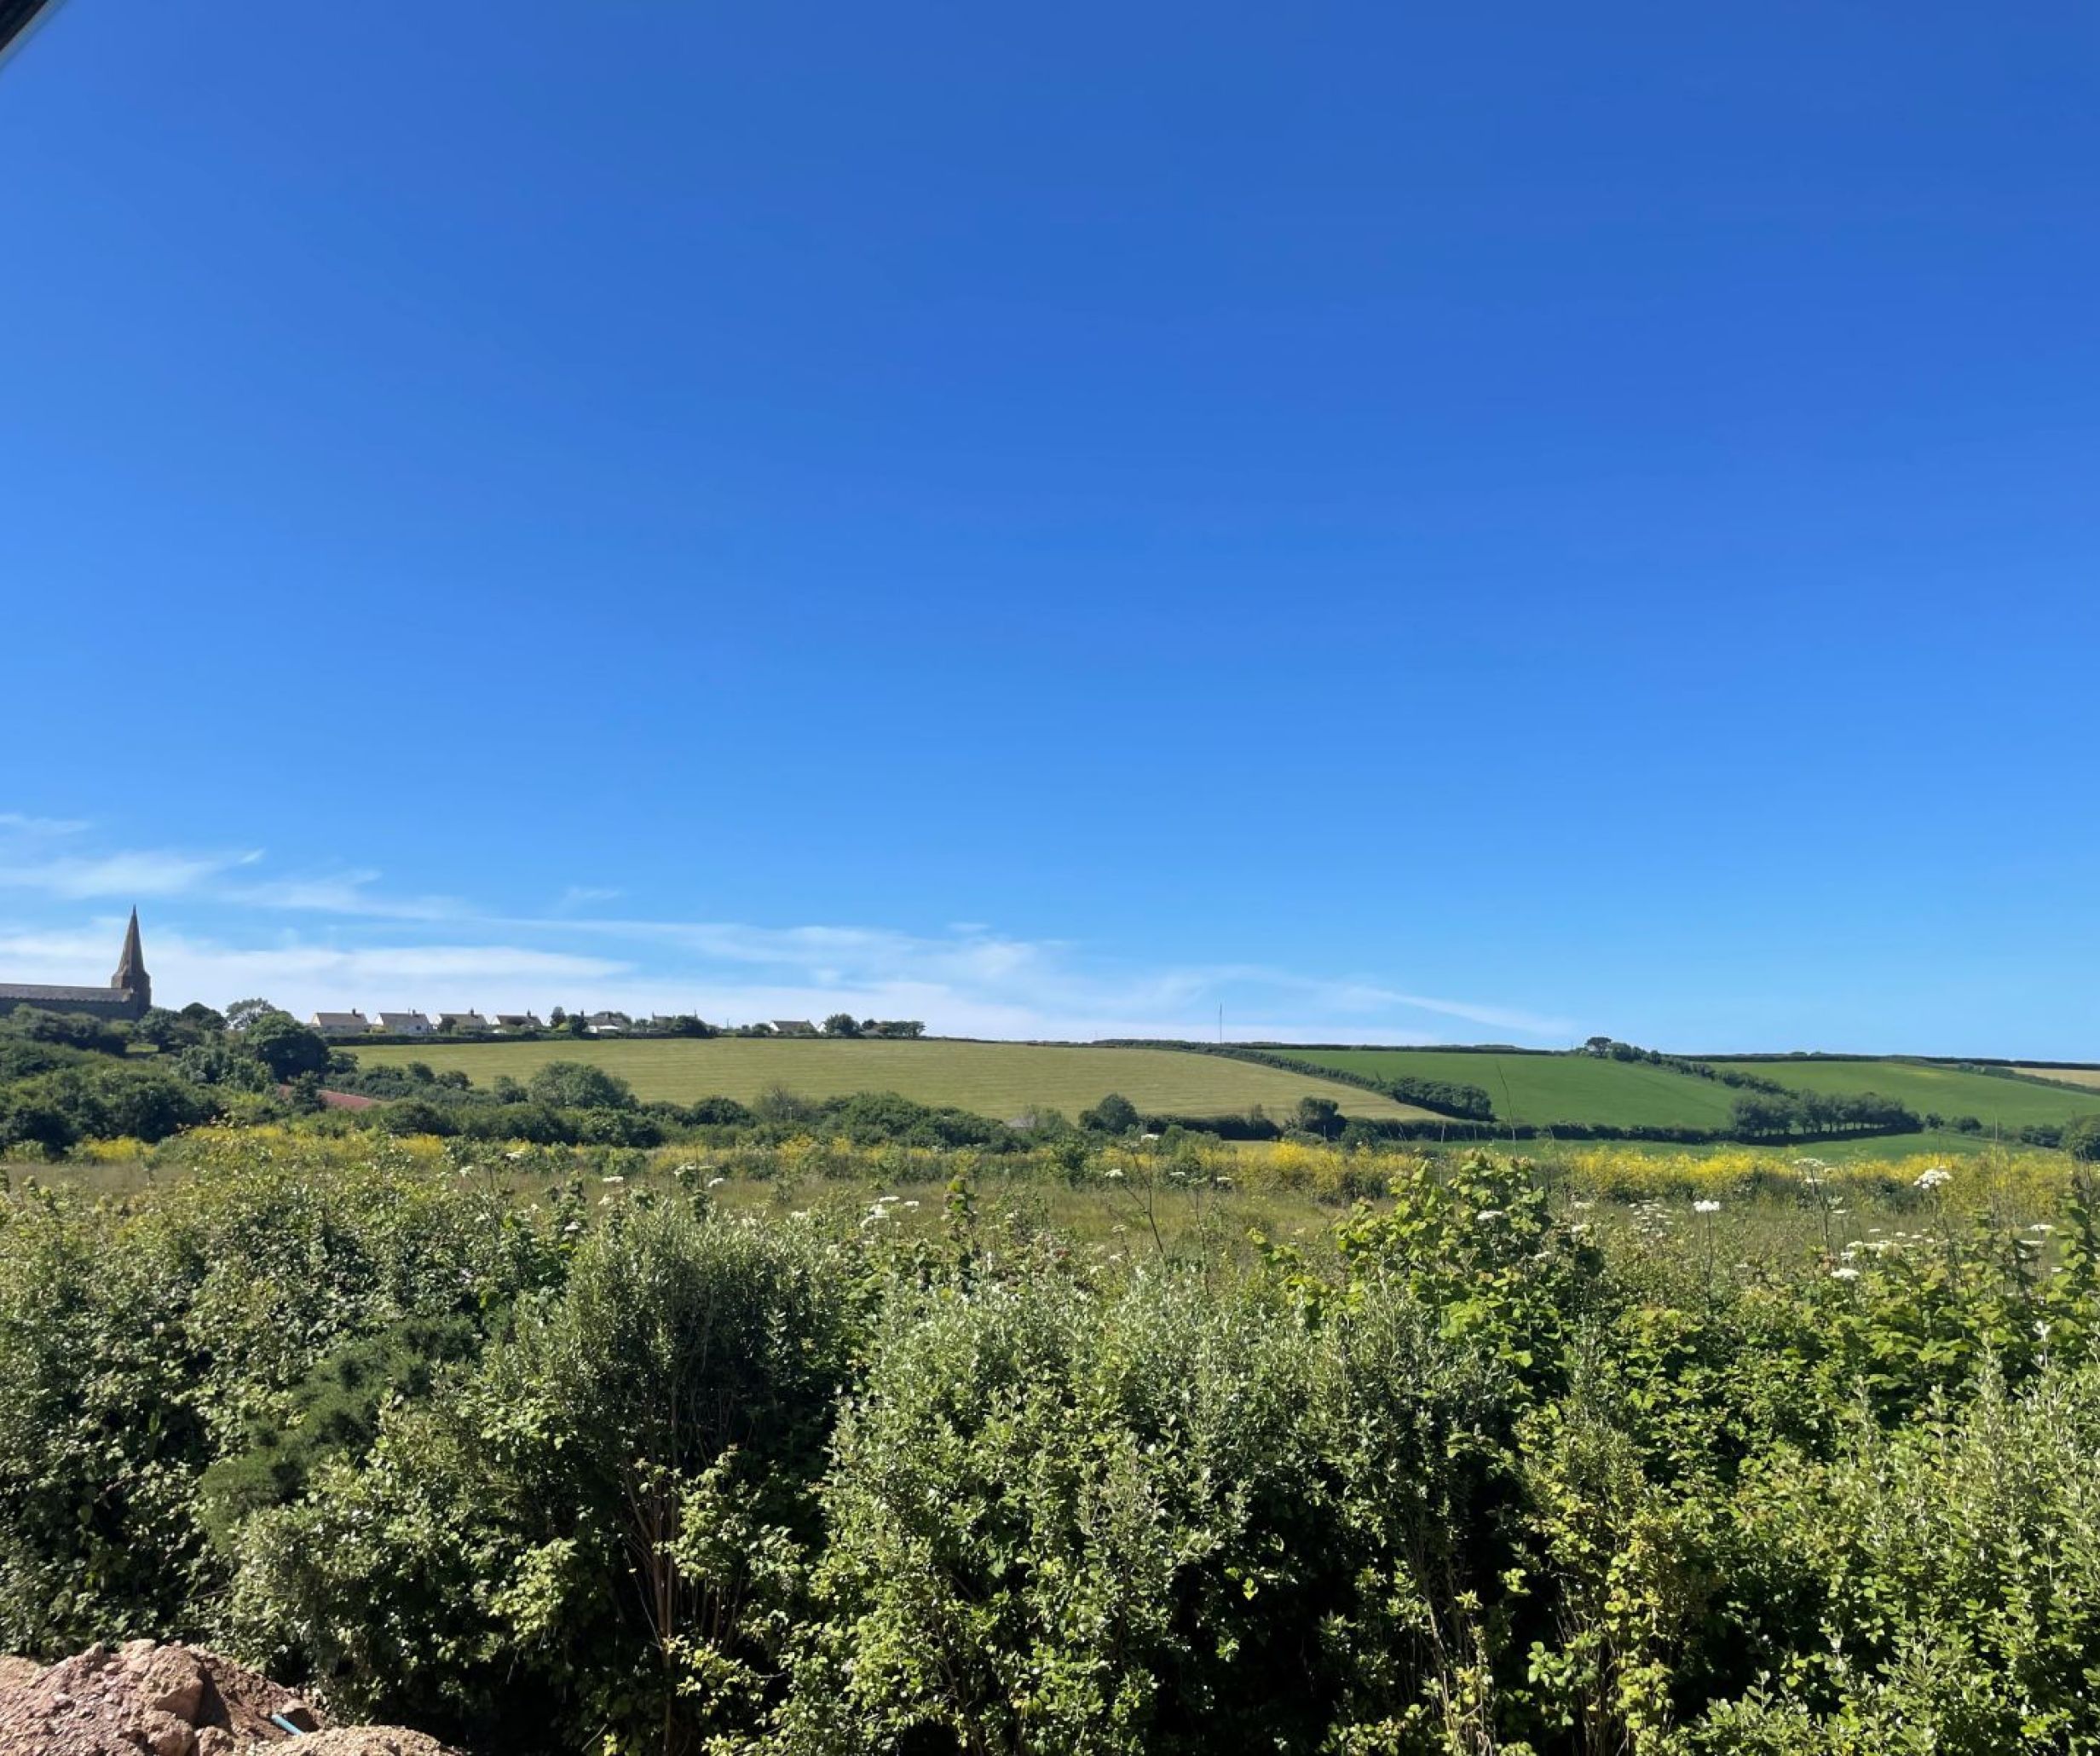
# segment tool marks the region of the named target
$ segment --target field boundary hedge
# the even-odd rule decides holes
[[[1826,1129],[1753,1137],[1732,1130],[1650,1124],[1531,1123],[1480,1123],[1454,1118],[1351,1118],[1344,1115],[1344,1135],[1388,1141],[1416,1141],[1486,1146],[1527,1141],[1564,1142],[1630,1142],[1690,1146],[1741,1145],[1775,1149],[1911,1135],[1923,1131],[1916,1125]],[[1228,1140],[1255,1141],[1281,1139],[1293,1131],[1285,1122],[1247,1117],[1208,1117],[1147,1113],[1141,1121],[1147,1132],[1162,1133],[1173,1127]]]

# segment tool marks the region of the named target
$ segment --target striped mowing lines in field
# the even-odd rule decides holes
[[[1428,1112],[1351,1085],[1249,1063],[1166,1048],[1097,1048],[932,1039],[914,1042],[737,1039],[562,1040],[528,1042],[445,1043],[358,1048],[360,1059],[375,1066],[420,1060],[439,1072],[459,1069],[481,1087],[505,1074],[522,1083],[550,1060],[588,1061],[629,1081],[639,1098],[689,1102],[710,1095],[749,1100],[776,1084],[810,1099],[886,1091],[1006,1120],[1044,1106],[1073,1115],[1117,1091],[1145,1112],[1197,1116],[1239,1115],[1257,1103],[1281,1119],[1307,1095],[1334,1099],[1346,1116],[1434,1119]]]
[[[1474,1085],[1488,1091],[1497,1121],[1542,1126],[1571,1123],[1613,1127],[1647,1126],[1725,1129],[1737,1094],[1720,1083],[1642,1063],[1616,1061],[1580,1054],[1527,1054],[1420,1049],[1278,1048],[1276,1052],[1310,1063],[1381,1078],[1405,1076]]]

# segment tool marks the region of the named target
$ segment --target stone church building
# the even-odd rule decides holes
[[[0,982],[0,1014],[26,1008],[118,1020],[137,1020],[152,1005],[150,978],[143,962],[136,909],[133,909],[117,969],[106,987],[49,985]]]

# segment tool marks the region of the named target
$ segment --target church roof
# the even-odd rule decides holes
[[[137,911],[135,906],[131,912],[119,962],[111,986],[127,989],[138,987],[146,975],[141,949]]]
[[[106,986],[74,986],[0,983],[0,1000],[34,1004],[38,1000],[78,1003],[88,1002],[118,1003],[124,999],[124,991]]]

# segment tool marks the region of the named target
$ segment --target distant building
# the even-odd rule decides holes
[[[586,1031],[591,1035],[616,1035],[624,1033],[632,1028],[632,1020],[626,1014],[612,1011],[602,1011],[590,1015],[586,1021]]]
[[[353,1036],[368,1032],[372,1027],[361,1011],[352,1010],[348,1012],[314,1012],[310,1020],[312,1028],[323,1036],[331,1037]]]
[[[645,1028],[654,1034],[668,1036],[701,1035],[712,1034],[712,1030],[695,1013],[673,1014],[652,1014],[646,1023]],[[637,1029],[644,1027],[638,1020]]]
[[[470,1010],[459,1013],[440,1013],[436,1025],[439,1031],[458,1034],[487,1033],[490,1027],[487,1019],[476,1012]]]
[[[543,1029],[541,1021],[537,1016],[528,1013],[524,1014],[496,1014],[493,1022],[497,1032],[509,1034]]]
[[[814,1037],[820,1034],[816,1026],[811,1020],[776,1020],[772,1022],[772,1029],[778,1036],[799,1037]]]
[[[434,1027],[430,1018],[419,1012],[391,1012],[383,1010],[377,1014],[378,1031],[385,1034],[410,1037],[424,1037],[432,1034]]]
[[[108,985],[101,987],[0,983],[0,1016],[23,1008],[124,1021],[136,1021],[152,1005],[151,980],[143,962],[136,909],[132,910],[118,964]]]

